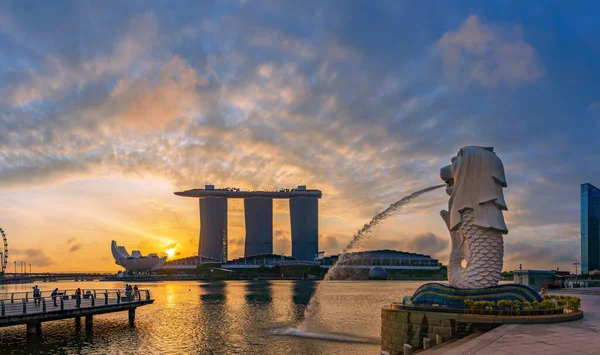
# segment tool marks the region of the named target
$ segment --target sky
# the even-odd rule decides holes
[[[320,189],[319,249],[329,254],[339,253],[359,228],[378,212],[413,191],[440,183],[439,171],[461,147],[471,145],[492,146],[504,163],[508,184],[505,195],[509,210],[505,214],[509,232],[505,237],[505,269],[528,268],[574,270],[572,263],[580,257],[580,183],[588,182],[600,187],[600,85],[600,25],[597,2],[527,1],[220,1],[0,1],[0,225],[8,235],[11,273],[16,260],[31,263],[34,271],[118,271],[110,254],[111,239],[131,250],[161,253],[174,246],[179,257],[197,254],[199,225],[198,200],[175,196],[173,192],[210,185],[256,189],[290,188],[299,185]],[[366,248],[389,248],[431,255],[447,263],[450,237],[438,213],[447,206],[448,198],[442,188],[420,198],[374,231]],[[274,203],[274,253],[291,254],[289,208],[285,199]],[[242,257],[244,238],[243,200],[229,200],[229,257]]]

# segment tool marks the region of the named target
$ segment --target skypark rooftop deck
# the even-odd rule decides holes
[[[298,186],[298,188],[288,189],[282,189],[274,191],[246,191],[235,188],[223,188],[217,189],[212,185],[206,185],[204,189],[194,189],[178,192],[174,192],[174,194],[179,196],[199,198],[204,197],[216,197],[239,198],[264,197],[278,199],[287,199],[295,197],[310,197],[321,198],[323,193],[319,190],[307,190],[305,186]]]

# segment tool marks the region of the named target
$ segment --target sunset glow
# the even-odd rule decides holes
[[[600,186],[600,166],[597,162],[600,97],[597,86],[600,63],[596,39],[589,31],[599,27],[582,8],[557,9],[551,17],[526,8],[527,2],[510,2],[502,11],[485,1],[462,7],[444,1],[434,6],[401,4],[393,1],[301,5],[294,1],[269,3],[246,1],[192,2],[166,10],[163,2],[115,2],[113,7],[99,2],[33,2],[29,7],[0,2],[0,200],[0,225],[7,234],[10,251],[9,273],[15,260],[28,262],[34,271],[118,271],[109,250],[113,238],[129,250],[168,255],[172,259],[198,254],[199,219],[198,200],[175,196],[173,192],[202,187],[206,184],[252,190],[290,188],[302,185],[324,192],[319,204],[319,250],[329,254],[339,253],[365,223],[393,202],[417,190],[440,183],[439,169],[450,161],[460,147],[468,145],[493,146],[505,163],[508,234],[505,238],[505,269],[527,268],[573,270],[573,263],[579,256],[579,185],[585,181]],[[380,225],[363,247],[370,249],[395,249],[435,256],[445,265],[449,251],[449,234],[438,212],[447,207],[448,199],[441,189],[422,197]],[[291,255],[289,202],[276,200],[273,207],[273,253]],[[229,201],[228,257],[243,257],[245,232],[243,200]]]

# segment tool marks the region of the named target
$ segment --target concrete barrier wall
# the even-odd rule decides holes
[[[410,344],[414,350],[423,349],[423,338],[429,338],[436,344],[455,338],[461,338],[478,331],[488,331],[502,324],[542,324],[572,321],[583,318],[583,312],[550,315],[517,317],[513,316],[478,315],[458,313],[451,313],[442,309],[437,312],[425,310],[421,306],[416,308],[394,305],[394,307],[383,307],[381,311],[381,350],[387,352],[391,355],[403,355],[403,344]]]
[[[381,327],[381,350],[386,351],[391,355],[398,355],[403,354],[403,348],[404,344],[409,344],[415,349],[423,349],[423,338],[427,338],[435,340],[437,335],[442,336],[442,341],[446,341],[454,337],[460,337],[468,335],[471,332],[467,324],[456,322],[458,314],[448,313],[440,313],[399,309],[392,309],[388,307],[383,307],[381,313],[382,318]]]

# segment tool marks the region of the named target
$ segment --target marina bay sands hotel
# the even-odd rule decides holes
[[[274,191],[242,191],[238,189],[215,189],[213,185],[206,185],[204,189],[195,189],[174,193],[179,196],[198,198],[200,211],[200,230],[198,255],[223,262],[227,261],[227,226],[228,198],[244,198],[245,223],[246,231],[244,257],[265,254],[273,254],[273,199],[289,199],[292,247],[292,256],[297,260],[313,261],[318,251],[318,200],[323,194],[318,190],[307,190],[305,185],[297,188]]]

